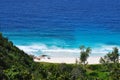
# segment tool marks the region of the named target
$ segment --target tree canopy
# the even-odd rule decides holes
[[[80,55],[80,61],[81,63],[86,64],[87,62],[86,63],[88,56],[89,58],[89,54],[91,53],[91,48],[89,47],[85,48],[85,46],[81,46],[80,49],[81,50]]]

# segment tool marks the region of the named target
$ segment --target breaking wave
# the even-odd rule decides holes
[[[79,48],[63,48],[59,47],[52,45],[54,46],[48,46],[44,44],[33,44],[29,45],[17,45],[17,47],[24,51],[28,54],[31,54],[37,56],[43,55],[47,55],[51,57],[79,57],[80,53],[80,52]],[[111,51],[112,51],[113,47],[116,47],[120,49],[120,46],[114,45],[99,45],[99,46],[92,48],[92,54],[91,52],[90,56],[103,56],[107,53]]]

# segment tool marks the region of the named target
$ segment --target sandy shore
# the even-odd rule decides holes
[[[55,63],[60,63],[73,64],[77,62],[75,61],[80,59],[79,58],[75,58],[67,57],[52,57],[49,59],[46,57],[42,58],[40,60],[34,59],[35,62],[42,62]],[[88,64],[99,64],[99,61],[100,57],[89,57],[87,61],[88,61]]]

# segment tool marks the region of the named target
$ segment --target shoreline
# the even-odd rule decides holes
[[[71,64],[75,64],[77,60],[78,62],[79,60],[79,58],[71,57],[49,57],[51,58],[45,57],[43,57],[39,59],[35,58],[34,61],[37,62],[41,62],[54,63],[62,63]],[[90,64],[101,64],[99,63],[100,57],[90,57],[87,59],[89,65]]]

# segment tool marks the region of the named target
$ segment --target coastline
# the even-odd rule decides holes
[[[31,55],[35,56],[33,57],[35,62],[41,62],[56,63],[63,63],[70,64],[74,64],[76,63],[76,59],[79,61],[80,50],[76,48],[77,49],[65,49],[57,47],[49,47],[46,45],[31,45],[27,46],[18,46],[20,49],[24,51],[30,55]],[[103,47],[103,45],[99,48],[93,48],[92,52],[92,56],[91,54],[89,58],[88,56],[88,64],[100,64],[99,62],[100,58],[107,54],[107,53],[112,51],[113,47],[116,47],[112,45],[110,46],[104,45]],[[115,46],[118,47],[119,50],[120,48],[119,46]]]
[[[42,57],[42,58],[38,60],[39,59],[34,59],[35,62],[42,62],[55,63],[62,63],[71,64],[75,64],[77,60],[78,62],[79,60],[79,58],[71,57],[53,57],[49,58],[45,57]],[[99,63],[100,57],[89,57],[87,61],[88,61],[88,64],[101,64]]]

